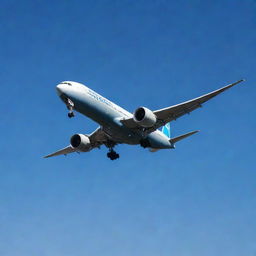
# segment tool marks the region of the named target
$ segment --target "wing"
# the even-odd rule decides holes
[[[94,132],[87,136],[90,138],[90,141],[93,147],[98,147],[105,143],[108,139],[108,137],[101,127],[98,127]]]
[[[46,156],[43,157],[46,158],[47,158],[60,155],[65,155],[71,153],[76,152],[76,150],[70,146],[68,146],[60,150]]]
[[[158,119],[167,120],[167,122],[174,120],[184,115],[189,113],[198,108],[204,103],[221,93],[230,88],[243,81],[245,80],[240,80],[236,82],[204,95],[194,99],[185,102],[180,104],[169,107],[155,111],[154,112]]]
[[[106,143],[107,138],[106,134],[103,131],[99,126],[94,132],[89,135],[86,135],[89,137],[92,147],[91,145],[91,149],[95,148],[96,147],[100,147],[105,141]],[[70,145],[66,147],[53,153],[43,157],[46,158],[47,158],[60,155],[65,155],[76,152],[80,152],[78,151]]]
[[[157,118],[157,122],[154,126],[147,129],[148,132],[151,132],[155,130],[169,122],[175,120],[180,117],[191,112],[196,109],[201,107],[203,103],[204,103],[221,93],[230,88],[243,81],[245,80],[240,80],[234,83],[233,83],[214,91],[191,100],[175,105],[169,107],[154,111],[153,112]],[[134,128],[137,129],[143,129],[132,119],[134,118],[128,118],[130,119],[120,120],[124,125],[132,129]]]

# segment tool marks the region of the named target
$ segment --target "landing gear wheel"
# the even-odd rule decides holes
[[[73,112],[69,112],[68,115],[69,118],[71,118],[75,116]]]
[[[118,159],[120,157],[119,154],[118,154],[113,150],[111,150],[111,151],[107,153],[107,157],[111,159],[112,160]]]
[[[68,111],[69,109],[68,117],[71,118],[75,116],[73,111],[74,109],[74,103],[68,98],[66,98],[65,101]]]

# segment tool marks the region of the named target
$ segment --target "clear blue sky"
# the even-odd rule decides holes
[[[32,1],[2,0],[0,11],[0,42],[1,114],[0,129],[1,133],[0,160],[0,256],[25,256],[29,255],[46,256],[100,256],[156,256],[217,256],[256,256],[256,197],[255,138],[256,122],[255,117],[256,71],[256,2],[252,0],[236,1],[163,1],[142,0],[132,1]],[[154,110],[184,101],[218,88],[242,78],[247,81],[209,102],[202,109],[171,123],[173,136],[195,129],[201,129],[200,133],[178,144],[176,150],[164,151],[153,154],[139,147],[123,145],[116,147],[122,158],[113,162],[106,158],[107,149],[95,150],[91,153],[46,159],[41,156],[67,145],[71,135],[78,132],[89,133],[98,126],[87,118],[80,115],[70,121],[67,117],[67,110],[56,95],[55,87],[58,82],[65,80],[74,80],[85,84],[111,100],[131,111],[142,105]]]

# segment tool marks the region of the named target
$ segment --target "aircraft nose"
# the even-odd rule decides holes
[[[65,85],[62,84],[58,84],[56,87],[57,93],[60,97],[62,93],[63,95],[63,90],[64,90],[63,86]]]

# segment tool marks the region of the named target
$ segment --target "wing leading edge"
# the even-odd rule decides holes
[[[157,118],[157,122],[156,123],[153,127],[149,128],[148,127],[148,132],[151,132],[155,130],[169,122],[175,120],[180,117],[191,112],[196,109],[202,106],[202,104],[230,88],[244,81],[243,79],[216,90],[209,93],[188,101],[175,105],[169,107],[154,111],[153,112]],[[130,118],[128,119],[120,120],[123,124],[129,128],[133,129],[134,128],[141,129],[141,127],[132,119],[134,118]]]

